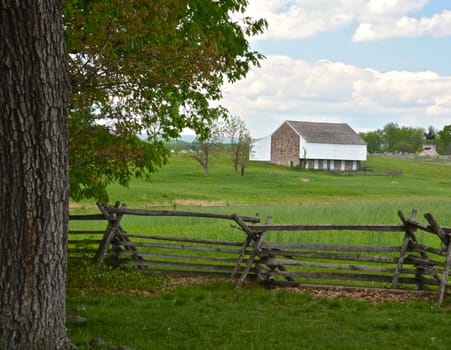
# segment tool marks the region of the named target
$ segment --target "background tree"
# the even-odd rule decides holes
[[[381,133],[383,142],[383,145],[384,151],[389,152],[393,152],[397,151],[396,147],[397,143],[402,142],[401,134],[399,126],[395,123],[388,123],[383,129]]]
[[[53,0],[19,1],[0,1],[0,215],[0,349],[66,349],[68,344],[65,325],[65,288],[68,203],[67,120],[67,107],[70,89],[61,10],[62,2]]]
[[[244,176],[244,171],[249,159],[251,148],[252,139],[249,131],[246,126],[244,121],[237,116],[231,116],[225,121],[224,130],[224,134],[230,143],[231,154],[232,158],[232,162],[234,169],[235,174],[238,174],[238,169],[240,169],[241,176]]]
[[[245,172],[245,168],[246,168],[249,162],[250,155],[252,151],[252,138],[250,133],[247,129],[247,131],[240,134],[239,142],[241,150],[240,153],[239,159],[240,175],[244,176]]]
[[[375,153],[380,153],[384,151],[384,146],[382,133],[379,129],[375,131],[371,131],[364,133],[359,133],[363,140],[364,139],[367,144],[367,151],[372,154]]]
[[[372,153],[385,152],[394,152],[415,153],[421,150],[425,140],[424,136],[425,130],[422,128],[400,127],[395,123],[388,123],[383,129],[361,134],[362,138],[368,143],[368,152]]]
[[[149,174],[168,160],[168,151],[164,146],[163,141],[179,136],[183,128],[190,128],[203,137],[209,136],[208,125],[225,113],[224,107],[211,107],[210,102],[221,98],[221,87],[226,82],[234,82],[245,77],[251,67],[258,65],[263,56],[251,50],[246,38],[260,33],[267,27],[263,19],[254,20],[244,15],[248,0],[213,1],[209,0],[96,0],[87,1],[66,0],[64,11],[67,43],[70,54],[70,69],[74,91],[70,108],[69,132],[70,136],[70,172],[71,196],[77,200],[88,196],[106,201],[106,186],[115,180],[125,185],[132,176]],[[149,141],[144,143],[135,136],[139,133],[148,133]]]
[[[446,125],[442,130],[437,133],[438,137],[436,141],[437,145],[437,151],[441,154],[447,154],[447,155],[451,154],[451,125]]]
[[[206,176],[210,175],[209,174],[209,164],[210,156],[215,152],[219,145],[222,141],[223,131],[223,126],[222,121],[217,121],[213,123],[209,126],[210,131],[209,136],[205,137],[197,137],[194,143],[194,152],[192,156],[202,167]]]
[[[421,150],[424,142],[424,129],[420,128],[400,127],[395,123],[391,123],[386,125],[382,131],[382,136],[384,144],[384,150],[388,152],[394,152],[415,153]]]

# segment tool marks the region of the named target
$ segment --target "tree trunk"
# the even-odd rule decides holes
[[[62,1],[47,0],[23,1],[1,0],[0,5],[0,309],[0,349],[66,349],[68,345],[65,323],[65,292],[68,204],[67,119],[67,106],[70,88],[61,12]]]
[[[206,143],[205,152],[204,170],[205,176],[207,176],[208,178],[209,172],[209,147],[211,147],[207,144]]]

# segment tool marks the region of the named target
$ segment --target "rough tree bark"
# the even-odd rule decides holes
[[[70,84],[67,72],[67,60],[61,12],[62,0],[36,0],[32,1],[0,0],[0,349],[66,349],[68,345],[65,323],[65,289],[68,204],[67,117],[67,106],[70,89]]]

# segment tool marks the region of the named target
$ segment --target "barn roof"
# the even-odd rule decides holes
[[[314,122],[292,121],[286,121],[286,123],[292,127],[298,134],[304,138],[306,142],[313,143],[345,144],[360,145],[366,145],[366,143],[347,123],[324,123]]]

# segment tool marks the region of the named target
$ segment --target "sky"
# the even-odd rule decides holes
[[[451,0],[250,0],[247,14],[254,18],[266,18],[269,26],[264,34],[249,39],[251,49],[266,55],[259,68],[253,68],[246,78],[232,85],[225,86],[221,103],[230,113],[243,119],[254,138],[270,135],[286,120],[347,123],[358,132],[365,132],[384,128],[388,123],[395,123],[399,126],[427,128],[432,125],[438,131],[451,123]]]

